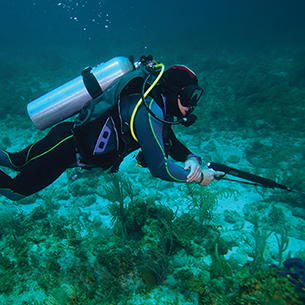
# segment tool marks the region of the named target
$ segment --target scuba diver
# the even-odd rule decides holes
[[[12,200],[19,200],[37,192],[51,184],[68,168],[78,167],[88,169],[99,167],[106,171],[117,172],[120,164],[125,157],[137,149],[141,149],[136,158],[140,166],[148,168],[153,176],[168,181],[189,183],[194,182],[202,186],[207,185],[216,177],[225,173],[207,168],[201,168],[201,157],[193,153],[177,139],[172,129],[172,125],[180,123],[187,127],[193,124],[197,118],[193,113],[203,91],[198,85],[198,79],[194,72],[184,65],[176,65],[167,69],[145,97],[144,93],[153,72],[144,80],[144,75],[135,70],[122,77],[124,81],[120,81],[95,99],[100,103],[107,99],[118,98],[114,105],[101,114],[98,110],[97,102],[93,108],[95,100],[81,110],[75,122],[62,122],[54,126],[44,138],[19,152],[11,153],[0,149],[0,165],[20,172],[13,178],[0,168],[0,193]],[[176,161],[184,162],[184,168],[168,158],[169,156]],[[143,62],[152,62],[144,57]]]

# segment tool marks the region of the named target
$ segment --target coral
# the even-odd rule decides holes
[[[188,205],[189,211],[189,213],[193,214],[197,216],[199,220],[199,223],[204,224],[208,222],[212,219],[213,215],[212,213],[216,205],[217,201],[217,192],[210,192],[209,190],[205,190],[205,192],[199,191],[199,187],[195,188],[194,185],[188,184],[186,184],[186,192],[183,192],[185,195],[190,196],[191,200],[190,200]]]
[[[193,275],[187,275],[187,287],[198,294],[199,298],[199,304],[228,305],[247,305],[266,304],[271,305],[275,304],[280,305],[299,305],[304,304],[304,295],[303,286],[300,285],[300,280],[292,281],[289,276],[291,271],[296,277],[299,269],[292,271],[292,268],[283,272],[277,268],[273,268],[256,272],[254,275],[249,274],[249,270],[245,268],[239,272],[235,274],[228,272],[230,276],[228,283],[232,293],[230,293],[226,282],[222,276],[214,279],[207,283]],[[303,261],[299,266],[299,261],[291,264],[298,267],[304,269],[304,265]],[[304,285],[304,279],[302,278],[302,285]],[[221,263],[225,269],[227,268]],[[234,287],[232,285],[234,280]]]
[[[115,174],[111,174],[110,176],[109,174],[109,182],[105,185],[103,186],[105,193],[107,199],[112,202],[118,202],[121,204],[123,204],[124,200],[124,188],[122,180],[119,176]]]
[[[282,264],[283,257],[283,253],[287,250],[289,244],[288,229],[285,227],[280,229],[280,236],[279,236],[276,234],[275,234],[278,245],[279,255],[279,266],[283,265]]]
[[[127,219],[129,212],[129,205],[124,203],[123,200],[119,202],[115,201],[111,203],[107,206],[109,212],[112,216],[112,217],[111,221],[113,225],[114,231],[121,239],[123,243],[126,241],[127,237],[127,230],[126,225]]]
[[[250,233],[250,234],[253,238],[251,241],[247,236],[245,239],[246,244],[248,244],[253,250],[253,254],[254,258],[252,262],[252,266],[250,272],[252,274],[254,274],[262,265],[264,261],[264,253],[268,237],[273,233],[272,231],[268,232],[269,231],[263,228],[260,228],[260,220],[259,215],[255,213],[251,215],[251,221],[254,225],[253,229]]]
[[[108,272],[114,276],[118,277],[124,274],[131,272],[136,265],[142,253],[137,253],[135,247],[125,245],[118,248],[116,244],[112,247],[103,249],[98,252],[97,257],[97,261],[103,266],[107,267]]]
[[[213,215],[213,211],[215,208],[219,198],[226,197],[224,198],[231,197],[236,191],[232,189],[224,189],[226,188],[216,190],[212,190],[208,188],[198,188],[198,186],[194,184],[188,184],[179,187],[180,192],[182,196],[187,198],[189,202],[188,205],[189,213],[194,216],[198,218],[200,224],[205,224],[209,223],[212,219]]]
[[[38,220],[45,219],[48,215],[48,211],[44,208],[46,207],[44,207],[40,205],[40,206],[35,207],[32,212],[31,215],[32,219],[34,220]]]
[[[284,262],[284,266],[283,270],[280,274],[280,276],[284,276],[297,286],[299,291],[303,293],[303,297],[305,302],[305,263],[302,259],[298,258],[289,258]]]
[[[109,176],[107,185],[103,186],[104,191],[104,195],[111,203],[107,205],[108,210],[112,216],[112,225],[113,223],[115,233],[120,237],[123,243],[127,240],[127,224],[130,212],[133,207],[134,203],[134,198],[135,194],[132,187],[130,180],[128,178],[120,177],[117,175],[113,174]],[[126,204],[125,200],[125,194],[130,197],[131,202]]]
[[[56,207],[56,206],[53,199],[54,199],[54,195],[57,193],[57,189],[55,188],[54,188],[46,194],[43,199],[44,199],[45,208],[48,212],[50,216],[54,216],[54,211]]]
[[[239,300],[240,304],[286,304],[296,305],[299,304],[303,304],[302,297],[295,289],[296,286],[287,279],[279,275],[278,270],[274,269],[270,269],[265,272],[261,271],[256,274],[256,275],[241,277],[239,281],[239,295],[237,299]]]
[[[169,265],[169,261],[168,256],[160,251],[159,251],[157,252],[156,252],[153,259],[144,263],[144,267],[149,270],[153,276],[153,283],[157,284],[158,285],[162,285],[167,277],[168,273]]]
[[[232,268],[226,259],[218,254],[218,244],[216,244],[215,247],[215,257],[219,267],[222,269],[225,275],[229,280],[232,286],[233,291],[235,292],[234,285],[233,275]]]

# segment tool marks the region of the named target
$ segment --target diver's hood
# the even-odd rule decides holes
[[[187,113],[185,122],[192,122],[191,125],[196,121],[197,117],[194,115],[192,113],[203,93],[203,89],[198,86],[198,80],[196,74],[191,70],[187,67],[183,65],[175,65],[166,70],[164,74],[160,83],[164,90],[167,98],[167,105],[168,113],[176,117],[180,120],[184,118],[179,109],[178,104],[178,98],[179,96],[182,106],[189,107],[189,111]]]

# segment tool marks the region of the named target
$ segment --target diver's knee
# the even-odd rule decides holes
[[[1,149],[0,150],[0,165],[1,165],[14,170],[21,170],[18,167],[13,164],[8,153],[5,151]]]

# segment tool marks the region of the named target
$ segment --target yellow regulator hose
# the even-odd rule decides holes
[[[163,75],[165,67],[164,64],[161,63],[154,66],[155,70],[156,69],[162,68],[161,69],[157,77],[150,87],[147,90],[144,94],[144,98],[148,95]],[[130,130],[133,138],[138,142],[138,140],[135,134],[134,129],[134,121],[136,113],[143,100],[142,98],[141,98],[136,105],[131,117],[130,126]]]

